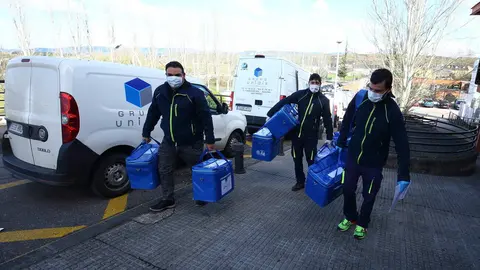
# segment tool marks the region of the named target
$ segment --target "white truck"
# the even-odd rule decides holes
[[[234,85],[234,90],[231,95],[231,101],[230,106],[231,110],[242,113],[246,116],[248,130],[250,135],[265,124],[267,112],[279,101],[297,91],[308,87],[308,82],[310,73],[304,70],[297,65],[289,61],[279,58],[267,58],[262,55],[256,55],[252,57],[244,57],[240,58],[236,70]]]
[[[125,159],[142,140],[142,129],[154,90],[166,80],[165,72],[161,70],[94,61],[35,56],[13,58],[7,65],[5,80],[5,108],[8,129],[4,135],[2,145],[4,166],[15,175],[31,180],[54,185],[69,185],[79,183],[89,184],[97,194],[107,197],[115,197],[126,193],[130,187],[125,168]],[[211,109],[217,148],[231,154],[232,143],[245,140],[246,119],[241,113],[229,112],[227,104],[221,104],[206,87],[193,78],[186,78],[204,92]],[[151,136],[159,141],[163,139],[163,131],[157,126]]]

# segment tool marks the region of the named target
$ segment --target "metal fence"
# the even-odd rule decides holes
[[[470,152],[474,151],[476,146],[479,132],[479,126],[474,122],[461,119],[448,119],[411,115],[406,115],[405,119],[411,152],[430,154],[456,154]]]

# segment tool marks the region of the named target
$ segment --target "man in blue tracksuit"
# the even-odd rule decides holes
[[[348,145],[348,153],[343,178],[344,212],[345,218],[338,226],[339,231],[347,231],[352,225],[356,224],[354,235],[355,239],[363,239],[366,235],[371,213],[373,208],[376,196],[380,188],[383,177],[382,170],[387,160],[389,152],[390,139],[393,138],[398,158],[398,183],[403,188],[409,185],[410,179],[409,171],[410,153],[408,139],[403,116],[399,107],[394,100],[391,92],[393,77],[391,72],[386,69],[378,69],[372,73],[369,86],[363,100],[356,109],[355,96],[350,103],[345,114],[343,123],[337,145],[341,149],[347,148],[347,137],[351,134],[351,139]],[[362,194],[364,200],[359,214],[357,211],[356,198],[357,181],[362,175],[363,189]]]
[[[304,188],[306,179],[303,166],[303,155],[305,154],[306,160],[309,166],[313,164],[317,149],[318,138],[321,119],[323,118],[323,123],[326,130],[327,138],[327,143],[330,143],[333,137],[333,131],[329,100],[326,96],[320,93],[321,77],[315,73],[310,76],[308,89],[298,91],[278,102],[267,114],[268,117],[272,117],[277,112],[286,104],[298,104],[298,114],[300,125],[295,128],[292,140],[292,154],[295,165],[296,184],[292,187],[292,191],[298,191]]]
[[[185,74],[183,66],[178,62],[174,61],[167,64],[166,69],[167,82],[157,88],[154,93],[151,105],[148,111],[142,134],[145,141],[149,142],[151,133],[161,116],[160,126],[164,133],[164,137],[159,150],[159,171],[163,195],[162,200],[157,204],[151,207],[150,210],[158,212],[166,209],[175,207],[173,170],[178,157],[184,161],[188,166],[192,166],[197,163],[204,149],[204,133],[206,138],[206,142],[208,150],[214,150],[214,146],[215,140],[211,113],[203,91],[197,88],[185,80]],[[206,203],[196,200],[197,205],[201,206]]]

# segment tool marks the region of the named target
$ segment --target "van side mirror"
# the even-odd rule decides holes
[[[222,103],[222,113],[224,114],[228,114],[229,110],[229,107],[227,103]]]

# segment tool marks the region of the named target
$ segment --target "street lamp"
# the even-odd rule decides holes
[[[335,110],[335,106],[336,106],[335,102],[335,98],[338,85],[338,78],[339,64],[340,48],[340,44],[343,42],[339,40],[338,42],[337,40],[337,51],[336,68],[334,84],[333,97],[333,102],[332,111],[333,109],[332,116],[332,123],[335,123],[335,117],[336,119]]]

